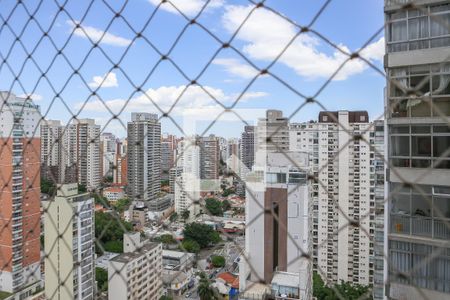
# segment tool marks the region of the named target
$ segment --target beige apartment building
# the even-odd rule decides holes
[[[111,260],[108,268],[108,300],[158,300],[162,295],[162,245],[158,243],[142,243],[140,239],[140,233],[130,233],[124,235],[124,253],[116,257]]]
[[[58,300],[71,299],[89,300],[94,299],[95,289],[94,266],[94,199],[87,193],[79,194],[77,183],[59,185],[56,198],[43,202],[44,211],[44,218],[45,246],[44,251],[47,255],[45,259],[45,291],[46,299]]]

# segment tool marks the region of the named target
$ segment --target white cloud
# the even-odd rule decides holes
[[[28,98],[28,97],[33,101],[40,101],[44,98],[41,95],[33,93],[26,93],[18,95],[18,97],[23,98]]]
[[[162,3],[160,7],[164,10],[173,13],[179,14],[178,10],[174,8],[174,6],[178,8],[184,14],[188,16],[195,16],[202,8],[205,4],[207,0],[170,0]],[[224,5],[224,0],[211,0],[207,5],[206,10],[220,7]],[[161,2],[161,0],[147,0],[155,6],[159,5]]]
[[[243,46],[243,52],[251,58],[270,62],[276,58],[299,30],[279,16],[265,9],[260,8],[255,10],[243,26],[239,32],[237,38],[247,43]],[[336,50],[329,54],[321,51],[320,49],[324,44],[320,39],[310,34],[300,34],[285,52],[279,60],[279,62],[293,69],[298,75],[309,78],[327,78],[331,76],[348,57],[342,53]],[[242,23],[252,8],[252,6],[243,6],[231,5],[226,7],[226,11],[222,18],[222,22],[226,30],[233,33]],[[345,79],[352,75],[357,74],[367,69],[366,63],[358,59],[354,59],[346,64],[334,79],[339,80]],[[360,55],[372,61],[381,59],[384,52],[384,38],[382,38],[369,46]],[[350,52],[348,48],[343,44],[337,45],[346,52]],[[229,66],[225,66],[232,74],[233,70]],[[246,75],[245,71],[240,73]],[[235,69],[234,73],[237,74]]]
[[[118,87],[118,83],[116,75],[114,72],[109,72],[102,76],[94,76],[92,80],[93,81],[88,84],[92,88],[96,88],[100,86],[100,84],[102,88],[117,87]]]
[[[385,53],[385,38],[383,37],[377,41],[371,44],[370,44],[361,51],[360,55],[365,58],[369,60],[377,60],[381,61],[382,60]]]
[[[239,60],[231,58],[218,58],[213,61],[213,64],[223,66],[227,72],[235,76],[241,77],[244,78],[251,78],[255,77],[258,73],[258,70],[257,70],[250,65],[242,63]]]
[[[82,26],[75,29],[73,33],[77,36],[83,38],[92,40],[92,42],[97,43],[100,41],[100,43],[109,45],[114,46],[125,47],[129,45],[132,41],[128,39],[112,34],[90,26]],[[80,22],[68,20],[67,22],[72,28],[76,26]]]
[[[135,111],[146,112],[155,112],[160,113],[149,99],[150,98],[164,111],[167,112],[179,97],[179,100],[170,114],[174,116],[179,116],[183,115],[185,111],[194,111],[200,109],[209,109],[213,111],[222,111],[221,106],[212,99],[208,94],[212,95],[216,99],[222,103],[229,103],[235,100],[238,95],[226,95],[221,89],[205,86],[207,93],[199,86],[189,86],[180,98],[180,96],[186,86],[182,85],[180,86],[162,86],[156,89],[150,89],[146,91],[146,94],[149,98],[144,95],[133,98],[128,101],[125,99],[113,99],[104,101],[105,103],[113,113],[119,113],[124,106],[127,105],[123,113],[137,112]],[[93,99],[84,106],[83,111],[105,112],[105,107],[100,99]],[[268,95],[264,92],[248,92],[243,95],[242,100],[246,100],[260,98]],[[76,108],[80,109],[83,103],[77,103]]]

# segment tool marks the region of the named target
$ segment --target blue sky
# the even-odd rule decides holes
[[[41,106],[41,112],[49,119],[59,119],[65,122],[74,114],[83,117],[95,118],[105,131],[113,132],[119,136],[125,136],[125,129],[119,121],[113,119],[99,98],[126,124],[132,111],[145,111],[161,113],[148,98],[153,100],[164,112],[168,112],[187,134],[190,121],[197,122],[197,132],[204,132],[206,127],[223,109],[210,96],[229,107],[258,72],[230,48],[224,49],[212,57],[222,45],[197,25],[189,25],[168,56],[184,72],[184,77],[168,60],[160,62],[156,69],[150,72],[161,57],[148,42],[161,53],[167,54],[187,22],[169,3],[161,5],[148,25],[144,27],[160,0],[132,0],[123,8],[124,1],[108,1],[110,9],[100,0],[89,6],[90,1],[69,1],[61,13],[53,1],[46,1],[41,5],[36,1],[25,1],[25,7],[11,2],[2,2],[0,24],[7,20],[8,25],[0,28],[0,57],[8,62],[0,65],[0,90],[10,90],[18,95],[33,93],[34,101]],[[300,35],[270,69],[272,73],[305,96],[313,97],[345,58],[316,35],[309,33]],[[360,49],[383,25],[383,0],[334,0],[329,4],[311,28],[341,48],[351,52]],[[382,115],[384,78],[361,61],[352,61],[343,68],[316,99],[328,109],[367,110],[373,119]],[[297,27],[265,8],[257,8],[230,44],[259,68],[266,68],[297,32]],[[268,108],[282,109],[285,115],[291,115],[304,100],[271,76],[263,76],[256,79],[235,107],[236,112],[251,123]],[[212,0],[197,21],[222,41],[228,41],[253,7],[250,1]],[[269,0],[264,4],[297,24],[308,25],[325,1],[321,0]],[[227,113],[206,132],[231,137],[239,134],[244,124]],[[383,31],[370,42],[361,55],[381,69],[384,49]],[[171,0],[189,18],[194,17],[206,0]],[[292,122],[316,119],[321,108],[315,104],[309,104],[292,117]],[[170,119],[162,118],[162,131],[182,135]],[[209,66],[198,80],[204,89],[198,86],[185,87],[190,83],[185,77],[195,79],[210,61]],[[186,90],[173,110],[169,108],[184,90]],[[103,34],[99,47],[92,49],[92,41],[97,42]],[[125,20],[116,17],[111,10],[120,11]],[[60,48],[70,64],[57,52]],[[136,39],[133,30],[145,37]],[[26,52],[31,53],[34,61],[27,59]],[[113,65],[120,62],[120,69],[112,69]],[[34,12],[34,20],[29,20],[28,14]],[[137,92],[135,86],[141,86],[142,92]],[[48,69],[45,79],[40,75]],[[48,37],[43,37],[43,30],[48,32]],[[80,67],[79,75],[72,72]],[[91,95],[96,88],[98,97]],[[22,44],[15,40],[19,34]],[[13,79],[18,76],[20,83]]]

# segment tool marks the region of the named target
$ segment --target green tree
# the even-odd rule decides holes
[[[103,178],[103,182],[106,183],[112,183],[113,181],[113,176],[106,176]]]
[[[225,258],[222,256],[216,255],[211,257],[211,261],[212,265],[216,268],[220,268],[225,266]]]
[[[190,211],[189,210],[185,210],[181,212],[181,216],[184,221],[185,221],[189,218],[190,214]]]
[[[225,189],[222,194],[223,197],[227,197],[235,192],[233,190],[228,188],[229,189]]]
[[[371,290],[370,286],[365,286],[357,284],[352,284],[348,282],[343,282],[336,284],[332,287],[326,286],[320,275],[314,271],[313,276],[313,296],[320,300],[338,300],[342,298],[351,300],[355,300],[360,298],[364,295],[368,295],[363,299],[372,299],[370,292]],[[338,297],[336,291],[338,291],[341,297]]]
[[[104,292],[102,291],[107,291],[108,287],[108,273],[106,270],[97,267],[95,270],[95,278],[97,282],[97,286],[99,291]]]
[[[159,300],[173,300],[173,298],[172,297],[163,295],[164,296],[161,296]]]
[[[95,215],[95,236],[98,242],[106,251],[117,252],[123,252],[123,234],[126,232],[132,231],[133,227],[131,223],[121,220],[116,216],[111,215],[110,213],[96,212]],[[101,248],[96,242],[96,253],[102,254]]]
[[[172,235],[170,234],[165,234],[161,235],[158,239],[161,243],[166,244],[172,244],[176,243],[176,242]]]
[[[191,240],[184,240],[180,248],[182,249],[180,250],[184,250],[191,253],[196,253],[196,254],[200,252],[200,248],[199,244],[195,241]]]
[[[222,204],[222,208],[223,212],[227,211],[231,209],[231,205],[229,201],[227,200],[223,200],[221,204]]]
[[[169,184],[169,180],[162,180],[161,183],[162,188],[164,186],[168,186]]]
[[[127,198],[122,198],[124,199],[119,199],[115,204],[115,208],[116,212],[121,213],[125,211],[130,206],[131,202],[131,200]]]
[[[78,193],[86,193],[87,191],[87,190],[86,186],[82,184],[78,184]]]
[[[170,222],[175,222],[177,220],[178,216],[179,215],[175,212],[171,214],[169,218]]]
[[[200,272],[200,277],[199,284],[197,290],[200,300],[210,300],[217,299],[217,297],[213,289],[209,280],[206,275],[202,272],[201,274]]]
[[[41,192],[50,195],[54,195],[56,191],[56,187],[55,184],[51,181],[47,180],[44,178],[42,178],[41,181]]]
[[[223,214],[223,212],[221,202],[220,202],[214,198],[207,198],[205,201],[205,206],[206,208],[212,215],[217,216],[222,216]]]
[[[115,240],[111,241],[107,241],[103,246],[104,250],[108,252],[119,253],[123,253],[123,239],[122,241],[118,240]]]
[[[92,193],[92,197],[94,198],[95,204],[100,204],[104,206],[107,206],[108,204],[108,200],[104,197],[100,195],[97,193]]]
[[[205,248],[210,244],[214,244],[220,242],[220,237],[218,233],[210,226],[205,224],[195,223],[195,222],[186,225],[183,232],[184,238],[186,240],[192,240],[198,243],[201,248]]]

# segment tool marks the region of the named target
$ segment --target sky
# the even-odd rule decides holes
[[[226,137],[238,137],[245,123],[252,124],[268,109],[279,109],[294,122],[316,120],[320,110],[367,110],[371,119],[378,119],[383,113],[383,100],[384,76],[360,59],[353,59],[335,73],[347,57],[329,44],[330,43],[349,53],[361,50],[360,55],[381,71],[384,51],[383,0],[333,0],[326,6],[318,18],[313,18],[325,4],[326,0],[268,0],[259,9],[248,0],[172,0],[162,4],[160,0],[68,1],[62,10],[52,1],[30,0],[18,5],[14,1],[2,2],[0,10],[0,90],[10,91],[20,96],[29,95],[41,108],[41,113],[47,119],[62,120],[64,124],[74,116],[95,119],[104,132],[111,132],[120,137],[126,136],[126,123],[130,120],[131,112],[150,112],[171,116],[162,118],[162,132],[180,135],[195,133],[206,135],[213,133]],[[304,97],[313,97],[318,103],[304,104]],[[268,70],[270,74],[257,76],[259,71],[253,67]],[[311,31],[300,33],[297,25],[308,27]],[[231,47],[221,47],[225,41]],[[161,55],[166,55],[169,59],[161,60]]]

